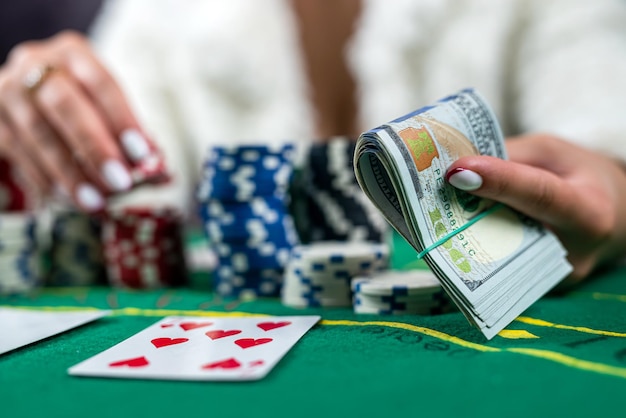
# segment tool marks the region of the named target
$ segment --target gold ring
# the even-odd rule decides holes
[[[42,85],[50,75],[56,71],[56,67],[50,64],[46,64],[34,68],[29,71],[26,75],[23,80],[23,84],[26,89],[30,94],[34,94]]]

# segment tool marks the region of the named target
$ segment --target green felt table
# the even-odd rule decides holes
[[[111,315],[76,329],[0,356],[0,417],[189,417],[193,416],[244,417],[293,417],[548,416],[626,416],[623,406],[626,387],[626,267],[617,267],[599,274],[567,295],[544,297],[491,341],[485,340],[458,312],[434,316],[395,316],[355,315],[351,309],[294,309],[283,306],[279,300],[227,301],[200,287],[151,291],[128,291],[105,288],[43,289],[31,295],[0,299],[0,305],[56,310],[75,309],[111,309]],[[275,315],[319,314],[323,320],[304,336],[266,378],[259,381],[230,383],[128,380],[69,376],[66,369],[129,337],[167,315],[239,315],[244,314]]]

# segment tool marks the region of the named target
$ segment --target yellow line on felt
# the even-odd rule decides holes
[[[507,348],[506,351],[531,356],[555,362],[569,367],[601,374],[611,375],[617,377],[626,378],[626,368],[622,368],[605,364],[588,361],[579,359],[556,352],[544,350],[527,348]]]
[[[165,309],[148,309],[134,308],[128,307],[130,308],[124,308],[112,310],[112,314],[115,316],[170,316],[174,315],[181,316],[220,317],[249,317],[260,316],[264,317],[270,315],[264,314],[248,313],[244,312],[234,311],[227,312],[221,311],[179,310]]]
[[[182,310],[164,309],[144,309],[131,307],[115,309],[103,309],[91,307],[61,306],[12,306],[2,305],[5,307],[28,310],[53,311],[87,311],[102,310],[109,311],[111,316],[153,316],[157,317],[166,316],[189,316],[212,317],[224,317],[228,316],[239,317],[245,317],[260,316],[265,317],[270,315],[264,314],[259,314],[233,311],[229,312],[219,311]]]
[[[552,323],[544,320],[533,318],[521,316],[516,319],[516,321],[535,326],[546,327],[575,331],[589,334],[609,336],[613,337],[626,338],[626,333],[602,330],[598,330],[586,327],[582,327],[567,325]]]
[[[381,326],[402,329],[423,334],[467,348],[483,352],[509,352],[547,360],[575,369],[618,377],[626,379],[626,368],[622,368],[575,358],[557,352],[530,348],[498,348],[470,342],[433,329],[398,322],[384,321],[366,321],[362,322],[347,320],[322,320],[320,325],[335,326]],[[235,316],[239,317],[252,316],[269,316],[265,314],[257,314],[241,312],[228,312],[194,311],[163,309],[122,308],[111,310],[113,316],[168,316],[172,315],[187,316]],[[600,335],[623,336],[623,334],[604,331],[598,331],[581,327],[573,327],[556,324],[537,319],[519,316],[518,321],[539,326],[553,326],[557,328],[570,329],[581,332],[606,333]],[[56,311],[94,310],[97,308],[90,308],[69,306],[49,307],[24,307],[16,306],[16,308]]]
[[[575,297],[579,297],[583,296],[589,298],[597,300],[611,300],[621,302],[626,302],[626,295],[620,294],[607,293],[597,292],[573,292],[568,296]]]
[[[626,378],[626,368],[622,368],[580,359],[552,351],[528,348],[496,348],[470,342],[432,329],[401,323],[382,321],[373,321],[361,322],[345,320],[324,320],[320,322],[324,325],[369,326],[373,325],[390,327],[403,329],[424,334],[468,348],[484,352],[510,352],[538,358],[558,363],[565,366],[579,370],[614,376],[622,378]]]
[[[427,328],[399,322],[381,321],[368,321],[362,322],[347,320],[322,320],[320,324],[335,326],[339,325],[348,326],[383,326],[393,328],[398,328],[420,333],[440,339],[457,345],[483,352],[498,352],[503,350],[498,348],[470,342],[450,335],[442,332]]]
[[[626,302],[626,295],[614,294],[607,293],[593,292],[591,295],[593,299],[600,300],[615,300],[621,302]]]

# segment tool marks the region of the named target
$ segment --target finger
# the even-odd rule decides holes
[[[98,187],[88,180],[78,164],[72,160],[71,153],[54,129],[47,122],[35,109],[17,95],[11,102],[12,105],[10,109],[3,108],[3,113],[7,116],[10,128],[14,133],[15,142],[9,145],[13,150],[20,149],[28,149],[28,152],[19,152],[19,164],[29,171],[31,176],[36,177],[32,172],[32,166],[39,167],[49,178],[48,183],[65,191],[65,194],[70,195],[81,209],[92,212],[101,210],[104,205],[104,199]],[[24,156],[29,155],[30,163]]]
[[[149,155],[150,151],[146,138],[122,90],[111,74],[94,55],[89,44],[83,36],[70,32],[65,32],[59,36],[58,46],[65,56],[65,69],[72,74],[89,97],[105,120],[114,137],[119,140],[126,156],[133,162],[140,161]]]
[[[22,147],[14,147],[14,152],[7,152],[6,155],[9,156],[13,166],[15,166],[18,182],[25,188],[30,190],[28,194],[39,197],[48,195],[52,189],[52,185],[49,179],[45,177],[41,171],[37,166],[36,162],[25,153],[19,151],[23,151]]]
[[[570,172],[573,163],[581,153],[580,149],[570,142],[567,142],[550,135],[534,134],[507,139],[506,144],[510,160],[518,163],[547,169],[549,171],[560,174]],[[567,152],[569,158],[563,160],[562,155]],[[583,160],[588,159],[589,155],[580,155]]]
[[[514,162],[486,156],[460,158],[449,168],[446,178],[451,185],[470,192],[478,196],[495,200],[503,203],[531,217],[560,229],[565,229],[584,223],[589,215],[589,209],[585,204],[585,200],[576,189],[553,173],[539,168]]]
[[[505,142],[508,154],[509,160],[523,164],[542,167],[545,165],[542,163],[550,157],[545,154],[549,153],[549,149],[545,149],[545,144],[540,143],[536,144],[529,143],[533,141],[534,137],[528,137],[522,136],[520,137],[508,138]],[[538,151],[538,147],[542,147],[541,151]]]
[[[51,184],[47,178],[40,171],[28,152],[24,148],[20,146],[15,136],[11,131],[5,115],[0,112],[0,153],[8,157],[21,175],[29,184],[35,187],[35,194],[46,194],[50,190]]]
[[[88,178],[106,185],[108,190],[114,192],[126,191],[131,187],[132,183],[131,177],[123,156],[119,147],[98,111],[72,79],[61,72],[56,72],[48,76],[45,81],[32,95],[32,99],[46,119],[65,142],[67,147],[82,165]]]

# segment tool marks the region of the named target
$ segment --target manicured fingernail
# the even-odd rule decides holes
[[[478,189],[482,186],[483,180],[480,175],[473,171],[461,168],[456,168],[449,171],[446,175],[446,180],[454,187],[464,191],[474,191]]]
[[[148,143],[141,133],[134,129],[127,129],[121,133],[121,138],[120,138],[123,148],[130,159],[134,162],[140,161],[150,154]]]
[[[76,191],[76,198],[80,205],[89,211],[93,211],[101,209],[104,205],[104,199],[97,189],[88,183],[83,183],[78,185]]]
[[[123,164],[119,160],[110,159],[103,164],[102,169],[103,176],[106,182],[113,191],[124,191],[129,189],[132,184],[132,180],[130,174]]]

